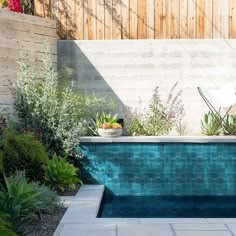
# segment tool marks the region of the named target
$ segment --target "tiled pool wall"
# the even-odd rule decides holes
[[[87,183],[93,183],[104,184],[109,192],[114,195],[121,196],[174,196],[205,195],[229,196],[236,195],[236,143],[83,143],[81,146],[83,150],[84,158],[84,168],[82,168],[87,177]]]

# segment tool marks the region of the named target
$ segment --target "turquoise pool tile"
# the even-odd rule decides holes
[[[145,195],[205,195],[236,195],[236,144],[188,144],[180,143],[176,144],[164,143],[159,144],[157,143],[105,143],[88,143],[83,146],[86,163],[84,165],[82,170],[87,177],[87,182],[94,183],[105,184],[114,195],[134,195],[138,196]]]

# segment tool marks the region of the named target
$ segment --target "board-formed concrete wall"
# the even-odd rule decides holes
[[[154,87],[159,86],[161,95],[165,100],[170,89],[177,80],[179,89],[183,89],[183,100],[186,112],[186,119],[193,133],[199,133],[200,129],[200,120],[202,116],[208,109],[198,93],[196,88],[197,84],[203,84],[207,87],[212,88],[216,88],[230,81],[236,86],[236,40],[161,40],[99,41],[59,41],[58,46],[59,68],[62,63],[74,69],[74,85],[78,91],[82,91],[95,92],[113,97],[123,106],[129,105],[136,108],[141,98],[143,105],[147,104],[153,93]]]
[[[8,106],[10,108],[12,105],[13,101],[9,87],[9,81],[12,82],[16,81],[17,73],[19,66],[17,62],[20,58],[20,51],[24,56],[24,60],[26,64],[35,66],[36,70],[42,68],[42,58],[46,49],[45,44],[45,39],[47,39],[49,46],[49,48],[53,62],[57,63],[57,44],[56,21],[14,12],[9,11],[6,9],[0,9],[0,107]]]

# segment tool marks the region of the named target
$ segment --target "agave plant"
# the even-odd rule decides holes
[[[223,124],[223,128],[224,134],[229,135],[236,135],[236,116],[234,115],[227,115],[225,119]]]
[[[25,177],[23,172],[18,172],[16,175],[8,177],[4,175],[5,187],[1,184],[0,199],[0,210],[8,214],[10,222],[14,223],[15,227],[20,232],[27,222],[35,215],[39,215],[42,208],[42,203],[39,198],[40,193],[34,188],[32,184],[28,183]]]
[[[203,120],[201,120],[201,130],[203,134],[208,135],[218,135],[220,134],[222,129],[221,125],[222,121],[221,121],[220,117],[217,116],[213,113],[209,111],[209,112],[204,115]]]

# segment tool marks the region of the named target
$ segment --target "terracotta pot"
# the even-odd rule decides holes
[[[111,129],[106,129],[98,128],[98,134],[102,137],[114,137],[121,136],[122,132],[122,129],[121,128]]]

